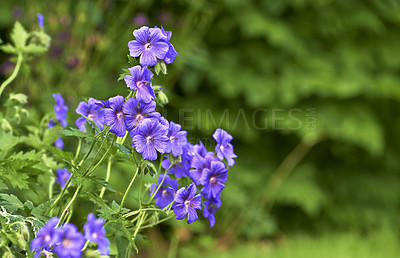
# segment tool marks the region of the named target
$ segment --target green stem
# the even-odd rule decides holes
[[[45,215],[48,215],[49,213],[55,206],[60,200],[65,193],[70,184],[72,180],[73,175],[71,175],[69,179],[67,181],[64,187],[61,192],[57,198],[47,211],[46,210]]]
[[[112,156],[110,156],[108,160],[107,167],[107,171],[106,175],[105,182],[108,183],[110,178],[111,166]],[[100,194],[99,197],[102,199],[104,195],[106,188],[107,187],[103,186]]]
[[[107,150],[106,152],[93,168],[91,170],[84,174],[84,176],[86,176],[90,175],[93,171],[97,169],[97,168],[102,162],[105,158],[113,146],[115,141],[115,136],[110,146]]]
[[[137,226],[136,225],[136,229],[133,236],[133,239],[136,239],[136,236],[140,228],[144,218],[148,216],[144,213],[143,214],[140,219]]]
[[[134,175],[132,179],[125,192],[121,202],[119,212],[121,211],[125,200],[128,193],[131,187],[132,186],[135,179],[137,175],[139,170],[139,166],[138,166]]]
[[[166,211],[156,208],[144,208],[146,209],[142,209],[134,211],[128,213],[123,215],[122,217],[126,218],[131,216],[142,212],[143,211],[156,211],[163,212],[167,214],[168,214],[168,211]]]
[[[154,197],[157,192],[158,192],[162,185],[164,181],[166,176],[165,176],[168,172],[171,167],[172,167],[172,163],[166,171],[161,182],[158,186],[156,190],[156,191],[153,192],[150,198],[148,203],[150,203]],[[157,180],[158,182],[158,179]]]
[[[82,138],[79,138],[79,141],[75,156],[75,160],[77,160],[78,157],[81,149],[82,142]]]
[[[78,186],[72,198],[63,211],[61,215],[61,217],[57,226],[58,226],[62,225],[62,221],[63,221],[66,215],[69,208],[75,200],[82,186],[80,186],[82,185]]]
[[[0,98],[3,91],[6,87],[8,85],[15,79],[19,71],[23,60],[23,56],[21,52],[19,52],[18,55],[16,66],[13,72],[9,78],[5,81],[4,81],[0,87]]]

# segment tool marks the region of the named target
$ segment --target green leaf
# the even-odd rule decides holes
[[[34,44],[29,44],[29,45],[24,47],[23,50],[25,53],[32,54],[41,54],[46,52],[47,50],[47,48],[43,46],[41,46]]]
[[[16,51],[15,47],[10,44],[8,44],[0,46],[0,50],[1,50],[6,53],[9,54],[15,54],[17,53],[17,49]]]
[[[29,35],[27,31],[23,28],[22,24],[18,21],[16,21],[14,25],[13,29],[11,33],[11,39],[17,49],[21,49],[22,50],[24,48]]]
[[[55,200],[49,200],[49,201],[42,203],[38,206],[34,208],[31,212],[31,216],[32,215],[41,220],[46,221],[50,218],[44,215],[47,210],[53,202]]]
[[[0,199],[4,200],[2,201],[0,201],[0,204],[6,208],[6,210],[12,213],[18,210],[23,210],[24,208],[24,204],[14,195],[10,194],[0,194]]]
[[[131,155],[130,150],[121,144],[114,142],[114,144],[120,151],[122,153],[129,157]]]
[[[62,129],[60,132],[64,135],[67,136],[71,136],[80,137],[92,140],[96,137],[95,136],[93,132],[83,132],[78,129],[70,127],[71,128],[66,129]]]
[[[118,80],[119,81],[124,80],[125,76],[130,75],[131,75],[129,69],[124,68],[123,70],[122,68],[123,72],[123,73],[120,74]]]

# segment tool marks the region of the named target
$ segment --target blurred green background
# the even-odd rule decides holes
[[[38,30],[36,12],[44,14],[46,31],[52,38],[50,53],[30,61],[29,66],[6,91],[23,92],[29,96],[29,106],[44,114],[51,111],[54,103],[51,93],[59,92],[65,97],[70,110],[68,114],[69,125],[73,126],[77,116],[74,111],[78,103],[88,97],[106,99],[117,94],[126,95],[127,89],[123,81],[116,82],[122,68],[127,68],[128,41],[133,39],[132,31],[142,25],[161,26],[173,32],[171,41],[179,54],[174,63],[168,66],[168,76],[157,76],[154,84],[162,85],[170,100],[163,113],[168,119],[182,124],[192,142],[202,140],[210,151],[214,147],[211,135],[220,126],[233,135],[233,143],[237,156],[236,165],[228,171],[228,181],[222,195],[223,206],[216,214],[216,226],[210,230],[206,218],[188,226],[184,221],[172,220],[157,227],[145,230],[146,237],[153,246],[139,246],[140,255],[150,257],[194,257],[206,255],[210,257],[383,257],[398,257],[400,250],[400,176],[399,169],[400,141],[397,135],[400,131],[398,115],[400,96],[400,2],[396,0],[236,0],[92,1],[19,1],[3,0],[0,5],[0,37],[6,42],[13,23],[18,19],[30,30]],[[129,168],[116,165],[110,184],[117,191],[123,192],[131,175]],[[13,65],[2,52],[0,58],[0,74],[2,81],[12,72]],[[73,148],[77,143],[65,138],[67,150]],[[108,193],[107,199],[122,199],[117,193]],[[132,197],[127,205],[136,205]],[[83,219],[87,212],[79,215]]]

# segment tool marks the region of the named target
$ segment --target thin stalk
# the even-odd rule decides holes
[[[23,59],[23,55],[21,52],[19,53],[18,54],[16,66],[13,72],[9,78],[5,81],[4,81],[0,87],[0,98],[2,93],[7,86],[8,85],[15,79],[20,69]]]
[[[81,149],[82,142],[82,138],[79,138],[78,146],[76,152],[75,156],[75,160],[77,160],[78,157]]]
[[[121,211],[127,195],[130,189],[133,184],[133,182],[134,182],[137,175],[139,171],[139,168],[141,167],[138,166],[135,173],[126,190],[122,199],[120,206],[119,212]]]
[[[61,217],[57,226],[58,226],[62,225],[62,221],[63,221],[66,215],[69,208],[75,200],[79,192],[82,187],[81,185],[79,186],[78,186],[72,198],[63,211]]]
[[[162,185],[164,181],[166,176],[165,176],[169,170],[172,166],[172,163],[166,171],[161,182],[158,186],[156,190],[156,191],[153,192],[148,203],[152,202],[151,201],[154,197],[157,192],[158,192]],[[158,179],[157,180],[158,182]]]
[[[113,146],[113,145],[115,141],[115,137],[114,137],[113,141],[110,146],[107,150],[106,152],[94,167],[83,176],[87,176],[89,175],[100,165],[107,155]]]
[[[107,183],[109,182],[110,176],[111,166],[112,156],[110,156],[108,160],[107,167],[107,169],[105,181]],[[102,199],[104,195],[106,188],[107,187],[103,186],[100,194],[99,197]]]
[[[144,213],[143,214],[140,219],[137,226],[133,236],[133,239],[136,239],[136,236],[140,228],[143,221],[143,219],[146,219],[144,218],[148,216]]]
[[[73,177],[73,175],[71,175],[67,181],[64,187],[60,193],[57,198],[50,207],[45,213],[45,215],[48,215],[49,213],[55,206],[60,200],[65,193],[71,182]]]

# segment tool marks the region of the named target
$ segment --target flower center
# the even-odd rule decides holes
[[[50,235],[46,235],[44,238],[45,243],[46,242],[49,242],[51,238]]]
[[[141,88],[142,86],[147,85],[148,82],[146,81],[138,81],[136,84],[138,88]]]
[[[177,139],[173,136],[170,136],[170,141],[173,141]]]
[[[154,139],[150,136],[147,136],[146,138],[147,142],[152,141]]]
[[[71,239],[65,239],[62,241],[62,245],[66,248],[69,249],[73,247],[73,243]]]
[[[211,177],[209,181],[210,181],[211,184],[217,184],[217,181],[215,177]]]
[[[220,149],[223,150],[227,147],[226,146],[222,146],[221,144]]]
[[[162,192],[162,196],[163,194],[164,196],[168,194],[166,193],[168,193],[166,189],[165,188]]]
[[[136,116],[137,122],[140,122],[143,118],[144,117],[140,114],[139,114],[137,115]]]
[[[56,109],[57,111],[61,111],[61,107],[57,106]]]
[[[99,236],[98,235],[97,233],[93,233],[92,236],[93,239],[95,239]]]
[[[185,207],[186,206],[190,205],[190,201],[188,200],[187,199],[184,203]]]
[[[150,43],[146,43],[145,46],[146,49],[150,49],[151,47]]]
[[[120,119],[124,117],[124,114],[122,112],[118,112],[117,114],[117,118]]]
[[[88,114],[88,118],[90,119],[94,119],[95,117],[95,115],[93,114]]]

